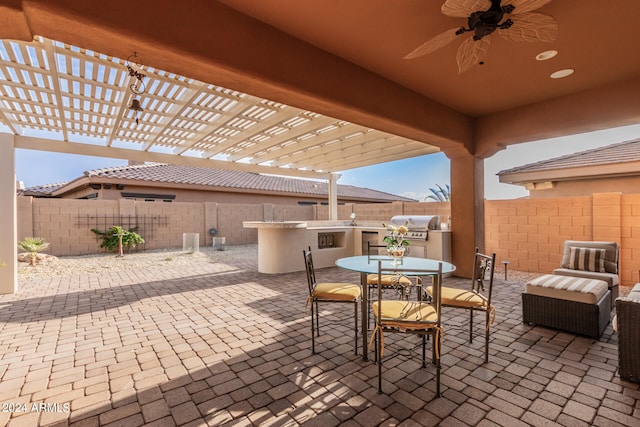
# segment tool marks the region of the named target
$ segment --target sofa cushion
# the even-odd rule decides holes
[[[603,280],[607,282],[609,287],[611,287],[619,285],[619,277],[617,274],[609,273],[601,273],[578,270],[574,270],[567,268],[561,268],[553,270],[553,275],[560,275],[578,277],[596,279]]]
[[[564,242],[563,253],[561,264],[561,268],[570,269],[570,263],[571,247],[606,249],[604,265],[606,273],[618,274],[618,265],[619,247],[616,242],[588,241],[580,241],[568,240]]]
[[[552,275],[546,274],[533,279],[526,283],[525,288],[525,292],[529,294],[542,296],[590,304],[596,304],[608,291],[608,287],[605,281],[594,279],[565,276]]]
[[[568,268],[575,270],[579,270],[595,272],[605,272],[604,262],[606,250],[604,249],[577,247],[571,247]]]

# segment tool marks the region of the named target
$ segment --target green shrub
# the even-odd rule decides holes
[[[28,237],[18,243],[18,246],[22,251],[30,253],[30,265],[35,267],[37,258],[37,253],[41,252],[49,247],[49,243],[42,238]]]
[[[136,233],[137,227],[126,230],[121,226],[114,226],[105,232],[95,229],[90,230],[95,233],[101,241],[100,248],[102,248],[111,251],[119,251],[119,235],[122,235],[122,244],[123,248],[135,248],[136,245],[146,243],[140,235]]]

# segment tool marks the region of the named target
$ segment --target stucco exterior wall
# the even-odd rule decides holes
[[[111,184],[111,188],[105,188],[100,184],[96,185],[101,188],[79,187],[74,191],[66,193],[60,197],[67,199],[94,198],[101,200],[118,200],[131,193],[142,195],[151,194],[174,196],[173,202],[205,202],[228,203],[263,203],[289,205],[296,205],[300,202],[307,203],[326,203],[328,197],[324,196],[278,194],[271,191],[262,193],[255,190],[244,190],[240,188],[232,188],[228,191],[216,191],[207,186],[193,186],[187,189],[184,184],[142,185],[135,183],[123,183],[123,188],[117,189],[115,184]],[[340,196],[339,202],[348,203],[362,202]],[[144,196],[134,198],[144,202]],[[311,181],[309,185],[313,185]]]
[[[534,199],[545,198],[573,197],[578,196],[589,196],[595,193],[605,193],[614,190],[623,194],[637,194],[640,188],[640,177],[626,177],[606,178],[588,179],[569,181],[560,181],[554,182],[554,187],[549,189],[530,190],[530,198]]]

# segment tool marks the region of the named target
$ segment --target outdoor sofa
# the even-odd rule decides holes
[[[640,283],[637,283],[626,297],[617,298],[615,303],[616,305],[616,316],[613,323],[618,336],[618,350],[619,372],[621,379],[634,382],[640,382]]]

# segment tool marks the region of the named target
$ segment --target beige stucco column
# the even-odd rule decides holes
[[[451,164],[451,211],[452,233],[452,260],[456,268],[456,276],[471,278],[472,270],[474,249],[479,246],[481,252],[484,252],[484,161],[469,154],[459,154],[458,156],[450,158]]]
[[[337,198],[337,181],[341,176],[340,174],[330,173],[329,176],[328,190],[329,202],[329,220],[337,220],[338,216],[337,205],[338,205]]]
[[[0,293],[5,294],[15,293],[18,289],[17,272],[17,252],[16,248],[17,240],[17,221],[15,155],[14,140],[13,135],[2,133],[0,136],[0,201],[2,204],[0,211],[0,263],[3,263],[4,267],[0,267]]]

